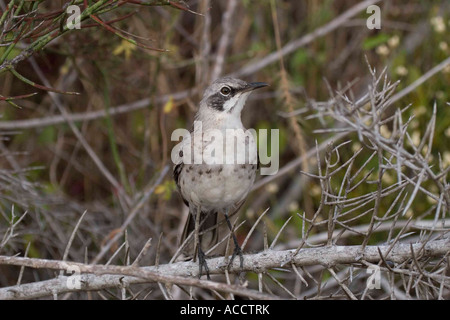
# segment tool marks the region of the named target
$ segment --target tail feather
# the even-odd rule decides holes
[[[207,212],[201,212],[200,217],[199,239],[201,248],[205,252],[217,243],[219,238],[218,225],[217,227],[218,212],[214,211]],[[190,212],[184,227],[183,232],[180,239],[180,245],[182,245],[189,235],[195,231],[195,213],[192,213],[190,209]],[[183,251],[185,254],[192,255],[194,251],[194,237],[192,237],[188,244],[186,244]],[[204,232],[209,229],[212,229],[206,232]]]

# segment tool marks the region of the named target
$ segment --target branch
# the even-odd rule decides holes
[[[70,276],[59,276],[54,279],[4,288],[0,288],[0,299],[28,299],[60,294],[67,292],[96,290],[133,284],[159,282],[198,287],[244,295],[259,299],[274,298],[274,296],[260,293],[256,291],[238,286],[197,279],[198,275],[198,264],[191,262],[181,262],[156,266],[144,267],[92,265],[52,260],[18,257],[0,256],[0,265],[8,265],[21,266],[38,269],[69,270],[78,270],[81,274],[81,289],[70,289],[67,284],[71,281]],[[411,244],[407,243],[399,243],[392,247],[388,245],[376,246],[366,246],[363,251],[360,246],[332,246],[302,249],[293,257],[294,250],[273,251],[268,250],[255,254],[248,254],[244,256],[243,271],[250,272],[262,273],[274,268],[285,267],[292,263],[298,267],[317,265],[322,265],[328,268],[341,264],[379,263],[382,259],[399,264],[414,258],[412,252],[416,252],[423,247],[422,259],[446,255],[450,250],[450,238],[439,240],[429,241],[424,245],[420,243]],[[210,274],[224,274],[227,265],[223,257],[208,259]],[[427,274],[431,278],[446,282],[450,282],[450,277],[438,274]],[[239,262],[235,261],[228,271],[236,274],[240,272]],[[380,252],[384,256],[380,258]]]
[[[237,4],[237,0],[229,0],[227,6],[227,7],[222,16],[222,34],[220,39],[218,43],[218,47],[217,51],[216,60],[211,76],[211,80],[217,79],[222,73],[223,68],[225,60],[225,55],[231,38],[233,27],[233,17]]]
[[[369,5],[377,3],[382,0],[367,0],[351,8],[327,24],[300,38],[292,41],[285,45],[281,50],[273,52],[260,60],[228,75],[229,76],[243,77],[254,73],[273,63],[277,62],[281,54],[283,56],[288,54],[305,45],[310,43],[317,38],[325,35],[342,25]],[[12,121],[7,121],[0,122],[0,129],[5,129],[9,130],[16,129],[24,129],[48,126],[60,123],[64,123],[65,119],[61,116],[53,116],[40,119],[36,119]],[[151,101],[149,97],[132,103],[114,108],[111,107],[110,114],[115,115],[140,109],[146,108]],[[70,115],[72,121],[91,120],[101,118],[106,116],[106,111],[103,110]],[[175,100],[179,99],[183,99],[195,93],[196,89],[191,89],[178,92],[171,95]],[[169,95],[157,96],[155,101],[163,103],[168,100]],[[25,57],[17,57],[11,61],[12,66],[18,63],[17,59],[23,60]],[[289,171],[298,166],[299,164],[295,163],[285,171]]]
[[[318,38],[326,35],[344,24],[353,17],[360,13],[362,10],[366,10],[368,6],[372,5],[381,1],[382,0],[367,0],[357,4],[328,23],[321,27],[316,29],[312,32],[298,39],[292,41],[285,45],[281,50],[274,52],[259,60],[246,66],[228,76],[247,76],[256,72],[273,63],[278,62],[280,55],[284,56],[293,52],[299,48],[304,46],[312,42]]]

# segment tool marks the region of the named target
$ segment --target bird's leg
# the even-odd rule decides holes
[[[235,248],[234,248],[232,256],[230,262],[228,266],[228,270],[230,268],[233,262],[236,255],[239,255],[240,261],[240,268],[243,269],[243,255],[241,247],[240,247],[235,234],[233,228],[229,219],[228,212],[228,208],[225,212],[225,217],[228,227],[230,230],[233,240]]]
[[[196,261],[196,257],[198,252],[199,252],[198,247],[199,249],[199,232],[200,214],[200,209],[201,208],[197,207],[195,209],[195,214],[194,233],[194,262]]]
[[[201,250],[201,246],[198,247],[199,271],[199,277],[200,279],[203,273],[203,267],[205,270],[205,272],[208,280],[211,280],[209,272],[209,268],[207,263],[206,260],[206,256],[202,249]]]
[[[207,277],[207,279],[210,280],[209,269],[206,260],[206,255],[205,254],[201,248],[200,233],[200,220],[201,212],[200,207],[196,207],[195,219],[194,250],[194,263],[197,256],[198,257],[199,269],[199,277],[200,279],[203,273],[203,269],[204,267]]]

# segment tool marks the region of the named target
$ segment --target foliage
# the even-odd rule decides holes
[[[102,283],[93,295],[98,300],[112,293],[123,298],[208,298],[236,294],[257,298],[418,298],[449,299],[448,254],[440,252],[448,243],[450,140],[450,46],[449,31],[450,7],[447,1],[236,1],[101,0],[91,1],[0,0],[0,237],[0,296],[17,283],[34,285],[34,295],[21,298],[47,297],[44,284],[65,261],[80,262],[80,268]],[[280,128],[280,171],[274,176],[260,177],[241,211],[237,238],[246,242],[246,260],[265,263],[266,269],[246,266],[248,287],[235,289],[222,269],[211,267],[217,287],[204,280],[184,278],[196,270],[191,264],[171,260],[179,249],[177,240],[187,213],[170,176],[171,131],[190,126],[203,90],[212,79],[221,75],[230,75],[248,80],[269,82],[271,88],[251,96],[242,118],[247,128]],[[110,273],[131,277],[127,291],[102,278],[103,272],[94,268],[94,263],[111,264]],[[136,280],[136,270],[121,268],[135,262],[140,265],[160,266],[171,272],[170,263],[178,263],[176,272],[160,279],[152,268],[141,270],[146,278]],[[379,4],[382,14],[381,31],[366,28],[367,5]],[[365,287],[368,267],[382,267],[382,289],[370,290]],[[81,10],[81,29],[69,28],[67,6],[76,4]],[[304,254],[309,264],[293,259],[280,267],[275,259],[293,253]],[[34,272],[27,260],[15,259],[12,267],[5,261],[17,254],[37,259]],[[354,245],[367,252],[367,260],[352,256]],[[318,250],[333,263],[314,260],[314,250]],[[88,294],[83,289],[70,294],[71,299],[85,298]],[[342,248],[348,254],[344,263],[332,248]],[[155,282],[180,284],[170,290]],[[35,271],[43,281],[35,282]],[[266,252],[274,259],[263,260]]]

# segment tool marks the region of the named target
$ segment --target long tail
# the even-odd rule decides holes
[[[217,227],[218,212],[214,211],[207,212],[201,212],[200,217],[200,221],[199,236],[201,248],[205,252],[216,244],[217,244],[219,238],[218,225]],[[182,245],[191,233],[195,232],[195,213],[190,211],[189,215],[184,227],[183,232],[180,239],[180,245]],[[194,237],[192,236],[189,242],[185,246],[183,252],[188,255],[193,255],[194,251]],[[212,229],[208,231],[208,229]]]

